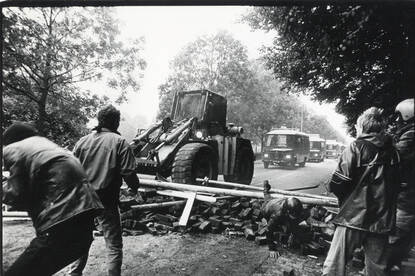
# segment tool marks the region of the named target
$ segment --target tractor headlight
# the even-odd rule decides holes
[[[203,137],[203,132],[201,131],[197,131],[196,134],[195,134],[198,139],[204,138]]]
[[[268,152],[267,154],[266,152],[264,155],[264,158],[268,158],[269,156]]]
[[[287,159],[290,159],[291,158],[291,154],[289,154],[285,155],[286,160]]]

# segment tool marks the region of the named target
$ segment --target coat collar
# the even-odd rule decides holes
[[[102,127],[100,131],[101,132],[108,132],[115,133],[119,135],[122,135],[117,131],[111,131],[110,129],[103,127]]]
[[[388,145],[391,145],[392,143],[392,138],[391,136],[379,133],[362,133],[361,135],[357,137],[357,140],[365,140],[372,143],[373,144],[379,148],[382,148]]]

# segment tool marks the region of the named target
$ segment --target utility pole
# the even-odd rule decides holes
[[[303,132],[303,112],[304,106],[302,103],[300,110],[300,118],[301,116],[300,121],[300,131]]]

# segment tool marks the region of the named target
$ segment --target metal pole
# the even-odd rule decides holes
[[[248,190],[263,191],[263,188],[260,187],[243,184],[234,183],[221,181],[214,180],[210,180],[206,181],[206,179],[196,178],[196,181],[201,182],[209,183],[231,187],[243,189]],[[276,193],[284,195],[293,196],[307,197],[321,199],[322,197],[317,195],[302,193],[296,192],[289,190],[272,189],[268,192],[272,193]],[[301,189],[312,188],[316,188],[316,186],[310,186],[312,187],[298,188]]]

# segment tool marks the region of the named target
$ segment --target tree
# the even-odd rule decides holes
[[[252,73],[249,69],[249,64],[246,47],[239,41],[234,39],[229,33],[222,31],[214,35],[206,36],[202,36],[185,46],[181,52],[174,59],[170,65],[172,73],[168,78],[166,82],[159,87],[160,93],[160,100],[158,117],[162,118],[169,115],[174,94],[179,91],[206,89],[216,92],[226,97],[231,106],[235,103],[242,101],[244,97],[249,97],[249,82],[252,78]]]
[[[29,119],[35,122],[39,130],[45,135],[58,141],[63,142],[69,138],[76,139],[83,133],[87,121],[95,112],[98,106],[109,99],[105,97],[99,97],[86,90],[82,90],[79,84],[88,81],[104,81],[109,89],[115,89],[120,90],[116,102],[120,103],[126,100],[126,95],[129,90],[138,90],[141,73],[145,66],[145,61],[139,56],[143,40],[137,40],[128,44],[120,42],[117,36],[119,32],[118,23],[113,17],[113,10],[103,7],[99,8],[12,8],[4,9],[3,26],[4,48],[3,63],[3,77],[4,117],[3,128],[13,120],[24,120]],[[25,103],[16,107],[15,103]]]
[[[201,37],[185,46],[181,53],[177,55],[171,64],[172,73],[164,84],[159,87],[160,91],[159,119],[170,115],[174,93],[194,89],[208,89],[219,93],[226,97],[228,103],[227,122],[244,127],[244,136],[250,139],[256,144],[262,144],[264,135],[274,127],[285,125],[289,127],[298,127],[297,122],[299,122],[300,104],[299,100],[283,91],[279,82],[275,80],[270,72],[265,69],[261,60],[252,61],[248,60],[245,47],[226,32],[221,32],[215,35]],[[330,124],[324,126],[330,128]]]
[[[144,115],[138,114],[133,117],[131,117],[126,113],[121,115],[122,116],[118,130],[121,134],[127,141],[127,142],[131,142],[133,138],[137,135],[139,129],[143,129],[147,126],[149,125],[148,119]]]
[[[263,53],[268,68],[272,70],[275,76],[285,82],[289,88],[309,92],[316,100],[332,102],[337,101],[337,111],[345,115],[350,130],[361,112],[371,106],[384,107],[390,114],[395,104],[405,98],[411,97],[415,87],[415,21],[415,14],[413,6],[407,7],[392,5],[362,5],[358,6],[338,5],[322,5],[313,7],[307,6],[273,7],[257,7],[244,18],[256,29],[276,30],[278,34],[275,38],[273,45],[264,49]]]
[[[287,124],[293,127],[294,118],[293,114],[296,114],[299,105],[299,101],[281,89],[281,84],[273,78],[271,74],[264,68],[262,60],[251,61],[250,69],[254,74],[254,79],[250,88],[251,97],[241,102],[236,110],[240,116],[234,116],[239,119],[238,123],[244,127],[246,135],[257,144],[262,144],[264,140],[264,135],[274,127],[280,127]]]
[[[312,134],[319,134],[321,138],[328,139],[336,140],[344,143],[346,142],[344,134],[340,133],[331,126],[326,117],[313,114],[309,114],[307,111],[303,125],[303,130],[305,133]]]

